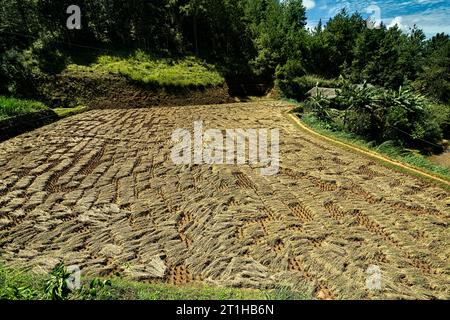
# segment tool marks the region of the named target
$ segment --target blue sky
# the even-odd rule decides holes
[[[303,4],[307,9],[308,23],[308,27],[315,26],[321,18],[324,23],[343,8],[347,8],[349,12],[359,11],[365,18],[375,14],[370,14],[366,12],[369,6],[375,9],[379,8],[381,20],[388,26],[398,24],[400,28],[406,31],[415,24],[424,31],[427,36],[430,37],[439,32],[444,32],[450,35],[450,0],[352,0],[303,0]]]

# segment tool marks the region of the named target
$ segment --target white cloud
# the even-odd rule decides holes
[[[427,37],[431,37],[437,33],[444,32],[450,35],[450,25],[448,22],[450,10],[435,9],[433,10],[427,10],[419,14],[402,15],[401,17],[384,18],[383,21],[388,27],[395,25],[396,22],[400,22],[399,26],[402,30],[407,31],[415,25],[424,31]],[[402,18],[399,21],[398,18]]]
[[[303,4],[307,11],[308,10],[313,9],[316,5],[314,0],[304,0],[303,3]]]
[[[444,1],[440,0],[417,0],[416,2],[420,4],[432,4],[441,3]]]
[[[404,29],[404,27],[402,23],[403,19],[402,17],[398,16],[396,17],[392,20],[390,24],[387,25],[387,28],[392,28],[396,26],[397,25],[399,29]]]

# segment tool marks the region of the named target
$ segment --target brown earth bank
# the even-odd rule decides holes
[[[205,104],[217,104],[234,102],[234,99],[230,97],[228,88],[226,84],[219,86],[199,88],[200,87],[160,87],[136,83],[118,75],[103,73],[98,74],[85,71],[67,71],[57,76],[50,82],[45,84],[43,88],[44,94],[52,107],[74,107],[80,105],[85,105],[91,108],[98,109],[127,108],[145,108],[155,106],[177,106]]]
[[[344,299],[450,299],[450,193],[429,182],[387,168],[369,159],[328,143],[298,128],[285,114],[292,108],[281,102],[263,101],[222,105],[95,110],[71,117],[0,144],[0,259],[9,266],[42,272],[50,270],[59,260],[68,265],[79,265],[84,273],[103,276],[120,275],[141,281],[174,283],[180,285],[198,281],[215,285],[254,288],[272,288],[284,285],[319,298]],[[172,133],[177,128],[192,129],[195,120],[204,120],[204,129],[263,128],[279,128],[281,167],[278,175],[262,176],[258,165],[176,165],[171,161]],[[371,266],[377,266],[381,272],[381,290],[369,290],[366,284]]]

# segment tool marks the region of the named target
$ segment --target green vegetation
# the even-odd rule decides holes
[[[56,83],[62,71],[79,73],[84,77],[113,74],[122,76],[135,83],[150,87],[201,88],[218,86],[225,83],[276,86],[285,99],[305,100],[307,91],[317,86],[339,89],[337,98],[329,98],[319,95],[308,100],[298,111],[304,112],[303,120],[319,132],[384,154],[390,157],[449,178],[450,169],[430,164],[423,155],[442,151],[444,138],[450,139],[450,36],[442,33],[426,40],[424,32],[416,27],[406,32],[397,27],[369,28],[362,15],[343,10],[326,22],[320,21],[314,30],[307,29],[306,9],[302,0],[232,0],[222,1],[200,0],[136,0],[132,2],[117,0],[78,0],[76,4],[82,8],[82,29],[67,31],[66,22],[68,15],[61,1],[3,0],[0,15],[0,119],[0,139],[7,138],[55,120],[84,111],[85,107],[49,109],[44,105],[73,106],[85,103],[74,92],[85,84],[62,83],[61,93],[47,84]],[[269,292],[198,286],[180,288],[163,284],[147,284],[118,279],[107,280],[89,279],[78,292],[70,292],[66,286],[67,272],[63,265],[58,265],[48,276],[41,276],[17,272],[0,266],[0,299],[248,299],[252,298],[295,299],[304,297],[283,287]],[[87,87],[97,89],[92,95],[101,95],[105,88],[97,85],[101,80],[88,83]],[[49,111],[45,121],[38,117],[37,111]],[[19,122],[14,116],[31,115]]]
[[[438,34],[426,43],[425,50],[426,59],[424,59],[422,69],[417,79],[413,84],[415,88],[424,94],[429,96],[437,101],[447,104],[447,110],[450,109],[450,58],[450,37],[442,33]]]
[[[0,120],[23,115],[44,110],[49,110],[43,103],[37,101],[29,100],[25,100],[8,97],[4,96],[0,96]]]
[[[63,118],[86,111],[88,107],[80,106],[73,108],[64,108],[50,109],[43,103],[38,101],[22,99],[18,99],[4,96],[0,96],[0,141],[7,139],[26,132],[31,131],[40,127],[46,125]]]
[[[67,117],[87,111],[88,108],[84,106],[76,106],[78,107],[70,108],[54,108],[53,111],[61,118],[63,118]]]
[[[202,285],[195,285],[180,287],[164,284],[148,284],[135,282],[131,282],[123,280],[117,280],[113,282],[117,287],[116,298],[151,300],[300,300],[311,299],[306,295],[293,291],[288,288],[283,287],[273,290],[264,291],[252,289],[242,289],[219,287],[210,287]],[[124,296],[120,295],[120,292],[129,293]]]
[[[320,95],[311,98],[305,102],[305,111],[314,115],[320,120],[325,122],[335,130],[340,130],[355,134],[379,145],[387,141],[391,141],[400,146],[419,149],[426,153],[444,151],[441,144],[443,137],[442,130],[432,113],[432,109],[428,100],[410,90],[401,88],[397,91],[374,87],[366,84],[358,86],[346,83],[342,88],[337,90],[337,98],[327,98]]]
[[[38,101],[22,99],[12,98],[13,97],[0,96],[0,120],[4,120],[18,116],[21,116],[41,111],[46,111],[51,110],[43,103]],[[51,109],[61,118],[62,118],[77,114],[86,111],[88,107],[82,106],[78,106],[73,108],[59,108]]]
[[[362,137],[355,134],[339,130],[332,126],[328,123],[318,119],[315,115],[306,113],[308,114],[299,115],[304,123],[318,132],[322,134],[364,149],[366,149],[380,153],[387,156],[392,159],[424,169],[438,175],[445,179],[450,179],[450,169],[436,165],[427,160],[424,156],[414,150],[406,149],[391,141],[387,141],[378,145],[373,142],[369,142]]]
[[[59,263],[48,275],[38,275],[10,269],[0,264],[0,299],[19,300],[69,300],[73,299],[90,300],[204,300],[212,299],[219,300],[300,300],[311,298],[282,286],[278,289],[265,291],[250,289],[241,289],[218,287],[211,287],[200,285],[193,285],[181,287],[161,283],[150,284],[131,281],[119,278],[107,279],[82,279],[81,288],[70,292],[66,281],[70,275],[63,264]]]
[[[431,114],[434,119],[434,121],[438,124],[442,131],[445,139],[450,139],[450,106],[440,103],[429,103],[428,106],[429,109]]]
[[[277,84],[278,86],[285,95],[298,101],[301,101],[307,98],[306,94],[312,89],[316,87],[337,88],[341,85],[340,81],[331,79],[325,79],[319,76],[311,75],[307,75],[299,77],[289,71],[289,65],[287,65],[282,68],[280,68],[277,74],[278,79]]]
[[[326,22],[320,21],[313,30],[307,30],[306,10],[302,0],[238,0],[218,1],[196,0],[171,1],[161,0],[134,0],[132,6],[119,0],[79,1],[78,5],[82,8],[84,25],[81,29],[67,32],[66,23],[67,16],[59,2],[5,0],[0,15],[0,94],[10,94],[21,97],[38,98],[42,93],[42,85],[67,67],[118,73],[138,82],[167,86],[208,86],[223,83],[223,77],[231,83],[278,84],[286,98],[302,99],[313,83],[325,86],[338,86],[339,82],[326,79],[337,79],[342,76],[354,83],[367,83],[393,90],[407,85],[440,103],[449,104],[450,71],[449,65],[450,37],[445,34],[439,34],[427,40],[423,31],[417,28],[405,32],[396,27],[389,28],[383,24],[378,28],[368,28],[365,19],[358,13],[349,13],[345,9]],[[133,55],[124,58],[119,52],[137,50]],[[89,67],[76,67],[72,64],[86,64],[87,60],[95,63]]]
[[[100,56],[95,63],[88,67],[73,64],[68,66],[68,70],[84,71],[90,73],[108,73],[119,74],[131,80],[141,83],[164,87],[206,87],[215,86],[223,84],[225,80],[218,72],[213,65],[208,64],[195,57],[187,57],[180,59],[156,58],[139,50],[134,53],[126,57],[105,55]]]

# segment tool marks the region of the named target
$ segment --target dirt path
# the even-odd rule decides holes
[[[270,288],[283,284],[322,298],[450,298],[450,224],[449,193],[434,185],[386,168],[363,156],[349,152],[299,129],[284,115],[290,108],[276,101],[229,105],[118,110],[95,110],[72,117],[0,144],[0,257],[10,265],[38,270],[47,270],[63,259],[67,265],[78,264],[86,272],[107,276],[119,273],[143,281],[163,281],[180,285],[195,281],[231,286]],[[203,165],[175,166],[170,159],[171,135],[175,128],[192,128],[194,120],[203,119],[206,128],[280,128],[281,172],[274,176],[262,176],[258,168],[251,166]],[[367,270],[373,264],[382,271],[382,291],[371,291],[366,288]]]

